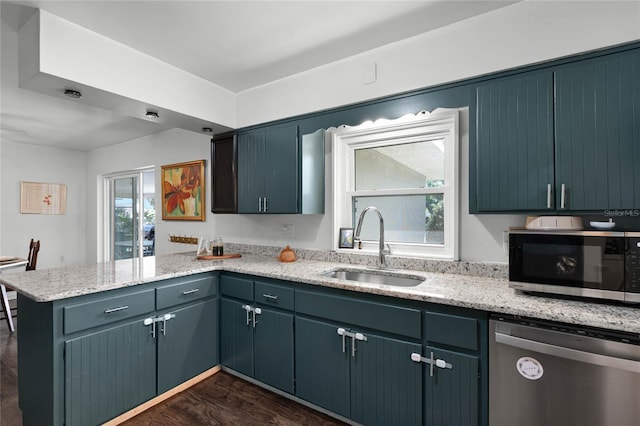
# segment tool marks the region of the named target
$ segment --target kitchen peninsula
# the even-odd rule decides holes
[[[311,340],[300,334],[304,328],[337,323],[354,336],[347,341],[354,356],[367,353],[364,344],[374,345],[377,339],[402,340],[410,353],[430,350],[440,342],[448,349],[459,347],[460,356],[475,359],[480,371],[479,389],[469,397],[477,402],[477,419],[469,424],[486,424],[488,313],[500,313],[640,334],[640,310],[632,306],[610,305],[517,294],[509,287],[506,278],[406,270],[400,272],[424,276],[426,281],[416,287],[398,287],[354,282],[322,276],[326,271],[347,266],[358,270],[365,266],[307,259],[321,256],[300,256],[297,262],[281,263],[272,255],[255,255],[243,252],[242,258],[219,261],[197,261],[193,253],[182,253],[74,267],[4,274],[1,279],[19,291],[19,376],[20,402],[25,424],[81,424],[103,422],[172,388],[191,377],[220,364],[226,366],[224,345],[229,340],[225,323],[231,321],[224,313],[222,302],[247,300],[243,307],[241,328],[251,323],[250,312],[253,308],[253,330],[269,322],[268,312],[256,319],[262,310],[283,314],[298,324],[290,355],[296,359],[296,390],[291,395],[336,413],[344,419],[371,424],[357,413],[357,397],[352,395],[351,411],[343,412],[320,397],[304,393],[306,347]],[[116,373],[95,383],[88,371],[99,375],[109,371],[111,350],[135,391],[130,400],[113,402],[91,395],[91,391],[108,393],[122,385]],[[274,306],[266,306],[257,299],[265,294],[279,301]],[[179,372],[177,360],[182,360],[196,370]],[[198,353],[175,353],[176,348],[186,350],[196,343]],[[493,269],[493,265],[478,264],[475,273]],[[256,359],[269,355],[258,353],[256,337],[252,351]],[[413,423],[433,424],[428,418],[406,420]],[[416,364],[412,374],[421,378],[422,364]],[[86,371],[80,360],[90,360],[94,365]],[[332,329],[340,353],[340,332]],[[337,311],[325,316],[322,306]],[[422,400],[415,411],[420,417]],[[102,418],[82,417],[101,414]],[[343,345],[348,335],[342,334]]]

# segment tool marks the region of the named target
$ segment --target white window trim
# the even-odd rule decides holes
[[[378,242],[363,242],[362,249],[338,249],[339,227],[355,228],[356,224],[352,223],[351,202],[355,184],[353,175],[349,173],[350,164],[354,162],[354,151],[358,149],[386,145],[391,141],[405,143],[428,140],[443,139],[445,148],[445,186],[440,188],[423,188],[412,190],[384,190],[358,191],[357,195],[398,195],[403,193],[416,194],[443,193],[445,205],[445,238],[444,245],[436,245],[401,243],[389,243],[392,255],[458,260],[459,196],[459,114],[457,109],[438,109],[431,113],[423,111],[415,115],[408,115],[395,120],[379,120],[375,122],[367,122],[357,126],[343,126],[331,132],[334,174],[333,179],[333,249],[344,253],[377,254]]]

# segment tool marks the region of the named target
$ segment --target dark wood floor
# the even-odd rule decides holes
[[[123,424],[131,426],[142,425],[240,425],[246,426],[259,425],[321,425],[328,426],[345,424],[334,419],[226,373],[220,372],[168,400],[144,412]],[[16,333],[9,333],[6,321],[0,323],[0,426],[22,426],[22,413],[18,407],[17,386],[17,334],[20,327],[16,326]]]

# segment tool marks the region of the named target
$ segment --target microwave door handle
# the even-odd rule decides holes
[[[495,332],[495,338],[496,342],[510,346],[558,357],[605,367],[612,367],[629,371],[631,372],[640,373],[640,362],[593,353],[564,347],[508,335],[499,332]]]

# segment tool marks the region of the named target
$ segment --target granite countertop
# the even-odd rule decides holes
[[[196,260],[193,252],[146,257],[142,260],[125,260],[81,266],[31,271],[12,271],[3,273],[0,280],[8,284],[22,294],[38,302],[46,302],[115,289],[202,272],[221,270],[368,293],[494,312],[636,333],[640,333],[640,307],[595,303],[519,294],[509,287],[506,279],[446,273],[437,273],[402,269],[397,272],[425,276],[425,282],[415,287],[395,287],[378,284],[359,283],[324,277],[319,274],[335,268],[344,267],[355,270],[366,269],[365,266],[347,265],[340,263],[301,259],[291,263],[281,263],[271,256],[243,254],[241,258],[222,260]]]

